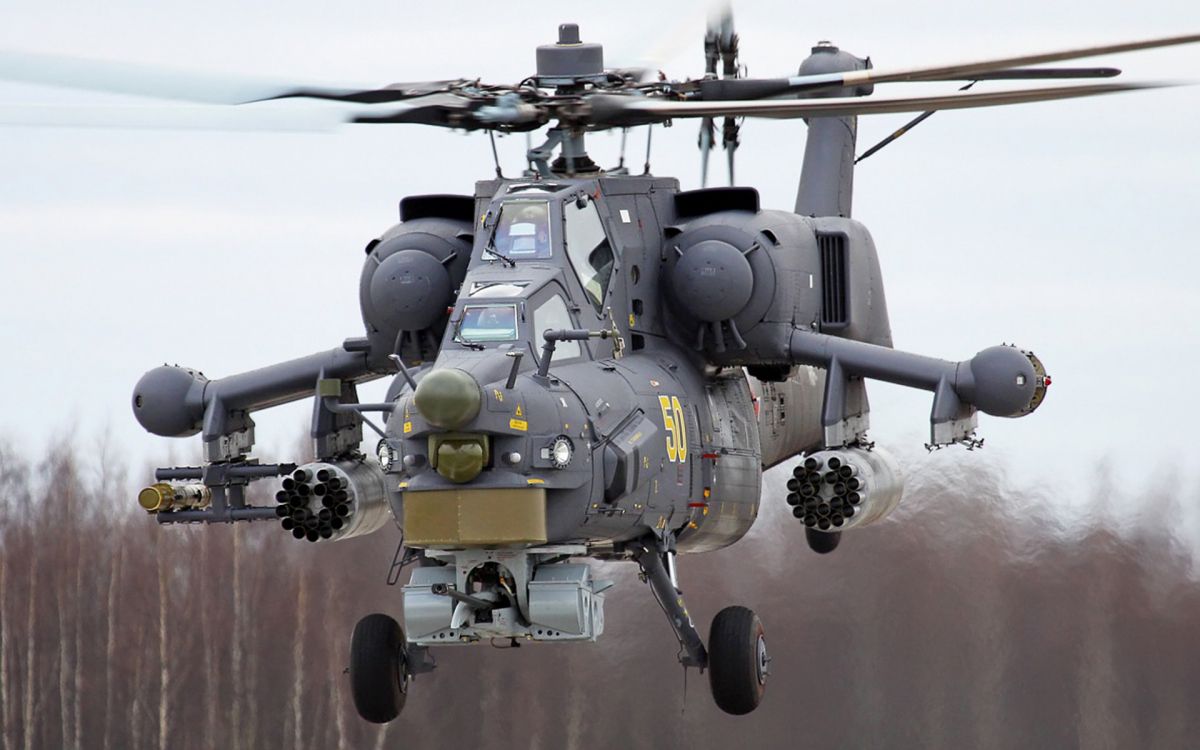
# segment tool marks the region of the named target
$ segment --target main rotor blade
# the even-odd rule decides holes
[[[814,89],[805,79],[809,77],[798,76],[791,78],[761,79],[706,79],[695,83],[700,100],[747,100],[778,97]],[[1088,68],[1014,68],[978,73],[972,76],[954,76],[922,79],[923,81],[984,80],[1036,80],[1106,78],[1115,77],[1121,73],[1120,69],[1109,67]],[[833,87],[830,83],[820,87]]]
[[[945,65],[917,67],[897,70],[875,69],[792,77],[788,79],[793,91],[803,91],[828,88],[891,82],[924,81],[944,79],[961,80],[980,80],[980,74],[1022,66],[1037,65],[1108,54],[1112,54],[1200,42],[1200,33],[1111,44]]]
[[[1021,67],[996,70],[988,72],[980,72],[973,75],[958,75],[951,77],[921,79],[925,81],[951,81],[1028,80],[1082,79],[1091,78],[1112,78],[1121,74],[1121,69],[1110,67],[1072,67],[1038,68]]]
[[[270,109],[237,110],[211,105],[86,105],[29,104],[25,105],[0,105],[0,126],[21,127],[53,127],[146,130],[250,132],[331,132],[347,120],[346,113],[326,110],[297,112]]]
[[[368,104],[387,103],[412,99],[438,93],[448,93],[456,87],[471,83],[466,79],[419,82],[393,83],[381,88],[354,90],[306,87],[294,89],[256,100],[261,101],[295,98],[306,98]]]
[[[212,104],[239,104],[272,99],[302,97],[364,103],[391,102],[446,90],[460,81],[438,81],[390,85],[386,87],[319,85],[207,73],[140,64],[32,53],[0,51],[0,79],[22,83]]]
[[[1179,84],[1159,83],[1116,83],[992,92],[971,92],[936,96],[893,98],[842,98],[795,100],[680,102],[616,96],[592,96],[588,101],[590,107],[582,113],[582,120],[588,124],[605,127],[643,125],[678,118],[723,116],[777,118],[835,117],[984,107],[1084,97],[1136,90],[1160,88]]]
[[[329,132],[346,123],[409,123],[468,129],[487,127],[472,116],[474,101],[451,94],[436,93],[393,104],[386,108],[351,107],[331,108],[314,105],[302,106],[280,103],[264,103],[238,108],[230,108],[217,105],[172,105],[168,104],[128,105],[0,105],[0,126],[34,126],[171,130],[258,131],[293,132]]]
[[[450,93],[436,93],[397,103],[391,107],[360,110],[346,121],[356,123],[379,124],[419,124],[468,130],[485,129],[501,129],[514,131],[535,129],[545,121],[535,109],[530,119],[512,123],[505,123],[501,128],[474,115],[478,103],[468,98]]]

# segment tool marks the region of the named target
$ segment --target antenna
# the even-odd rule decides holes
[[[504,179],[498,156],[495,135],[494,131],[489,130],[488,133],[495,166],[496,175],[498,179]]]
[[[652,139],[652,133],[653,125],[649,125],[647,128],[647,138],[645,160],[643,175],[650,175],[650,160]]]

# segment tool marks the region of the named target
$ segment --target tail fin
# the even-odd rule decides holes
[[[853,193],[854,162],[856,145],[857,117],[836,117],[810,118],[802,170],[794,213],[810,216],[831,216],[850,217]],[[799,75],[807,75],[868,69],[872,66],[869,58],[860,59],[827,42],[820,42],[812,50],[812,54],[800,66]],[[814,97],[834,97],[863,96],[871,93],[874,87],[870,84],[851,88],[832,89],[813,94]]]

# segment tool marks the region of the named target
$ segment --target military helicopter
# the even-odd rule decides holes
[[[960,363],[894,350],[878,258],[871,235],[851,214],[858,115],[984,107],[1147,89],[1151,84],[1104,83],[901,98],[868,98],[878,82],[1112,78],[1114,68],[1026,68],[1078,58],[1200,41],[1193,35],[943,66],[887,71],[825,42],[817,45],[793,77],[744,78],[731,17],[712,22],[705,37],[706,74],[681,82],[635,69],[606,70],[600,44],[584,42],[575,24],[560,25],[558,42],[537,49],[536,74],[509,87],[462,79],[360,89],[311,86],[207,88],[199,99],[233,104],[280,98],[314,98],[370,105],[346,118],[358,123],[409,123],[504,134],[549,128],[545,143],[528,149],[526,174],[479,181],[472,195],[413,195],[400,201],[400,223],[367,244],[359,291],[365,333],[327,351],[216,380],[178,365],[154,368],[136,384],[131,405],[139,423],[156,436],[203,438],[203,465],[161,468],[137,501],[162,524],[269,521],[299,540],[317,543],[363,536],[394,521],[404,533],[389,578],[413,566],[402,594],[404,629],[388,614],[370,614],[353,629],[349,682],[362,718],[382,724],[400,715],[413,676],[434,670],[436,648],[496,642],[596,641],[604,631],[604,597],[613,582],[595,579],[588,559],[636,562],[678,640],[684,668],[707,669],[716,705],[733,715],[752,712],[762,699],[771,667],[762,622],[745,606],[718,612],[705,640],[687,608],[676,577],[676,556],[728,547],[747,533],[758,514],[764,469],[798,458],[787,500],[812,550],[831,553],[847,530],[877,522],[898,506],[905,482],[896,460],[870,440],[866,378],[932,391],[930,446],[977,445],[977,413],[1018,418],[1038,409],[1051,382],[1039,357],[1013,346],[993,346]],[[588,133],[697,118],[703,164],[720,133],[731,171],[744,117],[804,118],[810,128],[794,210],[764,210],[753,187],[681,189],[676,179],[596,166],[585,148]],[[0,77],[158,96],[180,96],[163,78],[89,62],[0,59]],[[254,412],[313,396],[313,463],[265,465],[254,458]],[[279,483],[273,507],[249,504],[246,486],[261,479]],[[383,402],[359,403],[357,385],[390,376]],[[374,456],[361,453],[365,427],[378,435]]]

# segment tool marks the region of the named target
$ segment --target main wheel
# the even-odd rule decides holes
[[[361,619],[355,627],[352,638],[349,670],[352,696],[357,711],[365,720],[375,723],[386,723],[396,718],[405,705],[409,674],[407,668],[404,633],[399,624],[390,616],[383,614],[371,614]]]
[[[769,662],[762,623],[753,611],[745,607],[733,606],[721,610],[712,621],[709,642],[709,662],[710,684],[714,699],[719,708],[730,714],[739,715],[750,713],[758,706],[764,694]]]
[[[806,540],[811,550],[821,554],[827,554],[836,549],[840,541],[841,532],[825,532],[806,527],[805,530]]]

